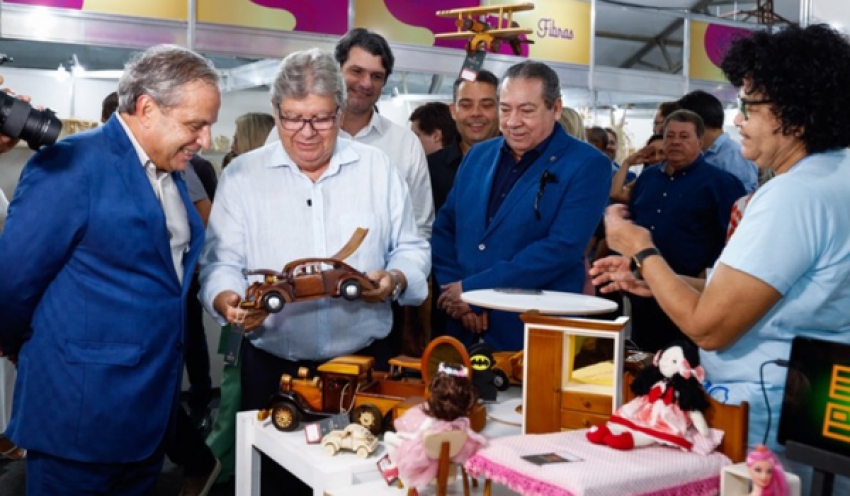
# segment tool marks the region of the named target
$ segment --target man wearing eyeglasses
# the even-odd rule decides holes
[[[228,166],[220,180],[208,226],[207,241],[201,257],[201,301],[220,323],[245,321],[246,341],[242,347],[242,410],[264,408],[270,396],[277,391],[281,373],[296,375],[300,366],[313,369],[330,358],[353,353],[376,357],[376,368],[385,367],[392,353],[386,338],[392,326],[391,300],[403,305],[417,305],[425,299],[430,262],[429,246],[417,228],[406,183],[381,150],[340,137],[340,110],[345,106],[345,87],[338,64],[330,54],[313,49],[288,55],[281,64],[272,87],[272,100],[280,141],[241,155]],[[330,257],[343,247],[358,227],[370,230],[361,245],[345,261],[374,281],[374,288],[364,287],[359,299],[325,298],[286,303],[279,313],[239,309],[239,302],[251,281],[242,274],[245,269],[279,269],[299,258]]]
[[[610,189],[610,160],[590,145],[568,136],[558,122],[562,107],[558,76],[551,68],[540,62],[526,61],[508,68],[499,88],[499,122],[502,136],[474,145],[463,159],[451,191],[435,222],[432,240],[434,273],[443,290],[437,304],[450,316],[447,332],[469,344],[482,338],[499,350],[518,350],[523,348],[522,324],[517,314],[472,308],[461,300],[462,291],[499,288],[545,289],[581,293],[585,282],[584,250],[602,216]]]

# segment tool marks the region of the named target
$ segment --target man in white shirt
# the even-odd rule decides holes
[[[394,57],[386,40],[380,35],[362,28],[357,28],[350,31],[337,43],[334,55],[342,70],[347,90],[347,102],[342,110],[340,136],[380,148],[389,156],[390,163],[399,170],[409,187],[416,223],[420,233],[426,239],[430,239],[431,228],[434,218],[434,207],[426,156],[419,140],[412,131],[391,121],[376,111],[376,104],[383,88],[393,69]]]

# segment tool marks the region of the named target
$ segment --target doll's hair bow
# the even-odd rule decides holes
[[[690,364],[687,360],[683,360],[681,364],[679,373],[683,378],[688,379],[693,376],[701,383],[703,383],[705,379],[705,374],[704,369],[701,365],[694,368],[691,368]]]
[[[451,376],[463,378],[468,378],[468,373],[466,367],[462,366],[452,366],[441,361],[438,366],[438,373],[443,373]]]

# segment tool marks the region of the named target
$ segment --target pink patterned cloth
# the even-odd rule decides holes
[[[613,495],[668,496],[700,496],[718,494],[721,468],[732,463],[725,455],[716,452],[706,456],[658,445],[627,451],[614,450],[606,446],[591,444],[585,437],[584,429],[552,434],[515,436],[496,439],[466,462],[466,469],[472,476],[488,478],[503,484],[524,495],[537,496],[609,496]],[[558,452],[567,451],[583,461],[548,464],[540,466],[524,460],[520,456]]]
[[[468,437],[464,446],[452,460],[454,463],[464,464],[474,453],[487,444],[487,439],[471,430],[468,418],[462,417],[450,422],[435,419],[427,415],[423,409],[422,404],[408,410],[394,422],[397,434],[402,441],[391,455],[392,462],[399,468],[399,477],[405,485],[412,487],[422,487],[427,485],[436,477],[438,466],[438,461],[427,456],[422,443],[422,436],[427,433],[435,433],[453,430],[461,430],[466,432]]]

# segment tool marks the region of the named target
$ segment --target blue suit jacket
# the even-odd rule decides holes
[[[446,202],[435,220],[432,236],[433,271],[440,285],[460,280],[464,291],[504,287],[555,290],[582,293],[585,277],[584,252],[595,229],[601,220],[610,192],[610,160],[593,147],[571,137],[556,124],[554,138],[545,151],[518,180],[488,226],[486,220],[488,202],[504,138],[499,137],[472,147],[464,158]],[[523,348],[522,324],[516,314],[490,311],[489,331],[484,335],[485,340],[501,350],[519,350]],[[449,320],[448,332],[468,343],[473,336],[462,330],[461,322]],[[548,182],[537,202],[538,220],[534,207],[541,185],[541,178],[546,171],[555,177],[555,182]]]
[[[162,443],[174,408],[182,376],[185,317],[185,299],[202,243],[203,227],[179,173],[174,177],[187,211],[192,235],[189,251],[184,256],[183,284],[179,282],[172,260],[164,214],[129,138],[114,115],[103,127],[67,138],[33,156],[23,171],[0,242],[0,344],[8,353],[19,349],[18,377],[14,397],[13,417],[6,434],[22,447],[73,460],[97,463],[139,461],[151,455]]]

